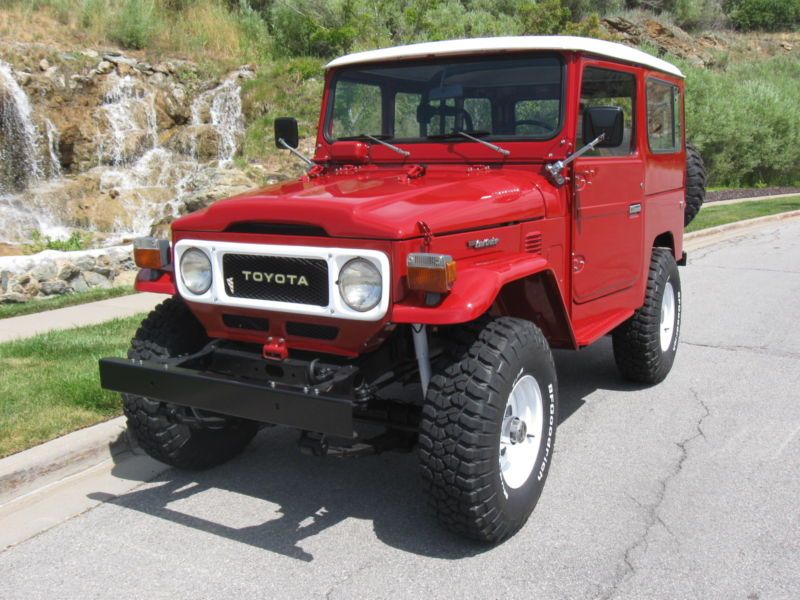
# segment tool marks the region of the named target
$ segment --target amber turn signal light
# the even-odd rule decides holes
[[[142,237],[134,239],[133,248],[134,260],[136,265],[141,268],[157,269],[162,269],[169,265],[170,261],[169,242],[166,240],[160,240],[153,237]]]
[[[450,291],[456,279],[456,262],[448,255],[425,253],[413,253],[408,255],[407,262],[407,281],[410,289],[436,293],[445,293]]]

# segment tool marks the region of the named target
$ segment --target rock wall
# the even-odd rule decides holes
[[[92,288],[108,288],[124,273],[136,270],[132,257],[130,245],[100,249],[70,252],[45,251],[32,256],[0,257],[0,303],[19,303],[63,294],[84,292]]]

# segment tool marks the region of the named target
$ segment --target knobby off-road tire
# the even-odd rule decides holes
[[[685,196],[684,219],[684,225],[688,226],[698,213],[703,205],[705,198],[706,173],[704,163],[700,154],[692,144],[686,143],[686,159],[687,163]]]
[[[540,330],[530,322],[506,317],[481,319],[471,324],[449,328],[442,334],[448,337],[447,348],[430,382],[422,412],[419,440],[419,456],[425,487],[431,504],[439,520],[452,531],[487,543],[497,543],[510,536],[523,526],[540,497],[550,467],[556,430],[558,394],[555,368],[549,346]],[[509,436],[514,417],[524,421],[527,429],[523,440],[511,445]],[[538,404],[539,415],[523,409]],[[521,431],[518,423],[515,434],[519,440]]]
[[[140,446],[153,458],[176,467],[188,469],[203,469],[223,463],[241,452],[257,432],[258,424],[251,421],[218,415],[202,423],[195,418],[190,425],[180,419],[182,415],[197,417],[189,409],[138,396],[123,394],[123,406],[127,419],[128,429],[132,432]],[[129,358],[156,360],[186,355],[200,350],[209,341],[203,328],[180,299],[170,298],[158,306],[144,319],[136,333],[128,353]]]
[[[671,251],[665,248],[653,248],[644,303],[631,318],[617,328],[612,335],[615,361],[622,375],[630,381],[647,384],[659,383],[667,376],[674,362],[680,334],[682,300],[680,280],[677,265]]]

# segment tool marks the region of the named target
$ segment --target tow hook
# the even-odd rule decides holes
[[[284,338],[274,338],[270,336],[267,338],[267,342],[262,349],[262,357],[268,360],[277,360],[281,361],[288,358],[289,352]]]

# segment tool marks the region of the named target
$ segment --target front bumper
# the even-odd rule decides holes
[[[210,358],[221,353],[212,351],[203,352],[202,359],[162,362],[115,358],[102,358],[99,363],[101,386],[105,389],[205,411],[347,438],[354,437],[353,410],[356,400],[352,388],[348,391],[348,381],[352,383],[352,371],[336,375],[317,385],[309,385],[304,382],[291,384],[265,377],[251,378],[230,373],[224,374],[208,370]],[[261,367],[268,363],[262,360]]]

